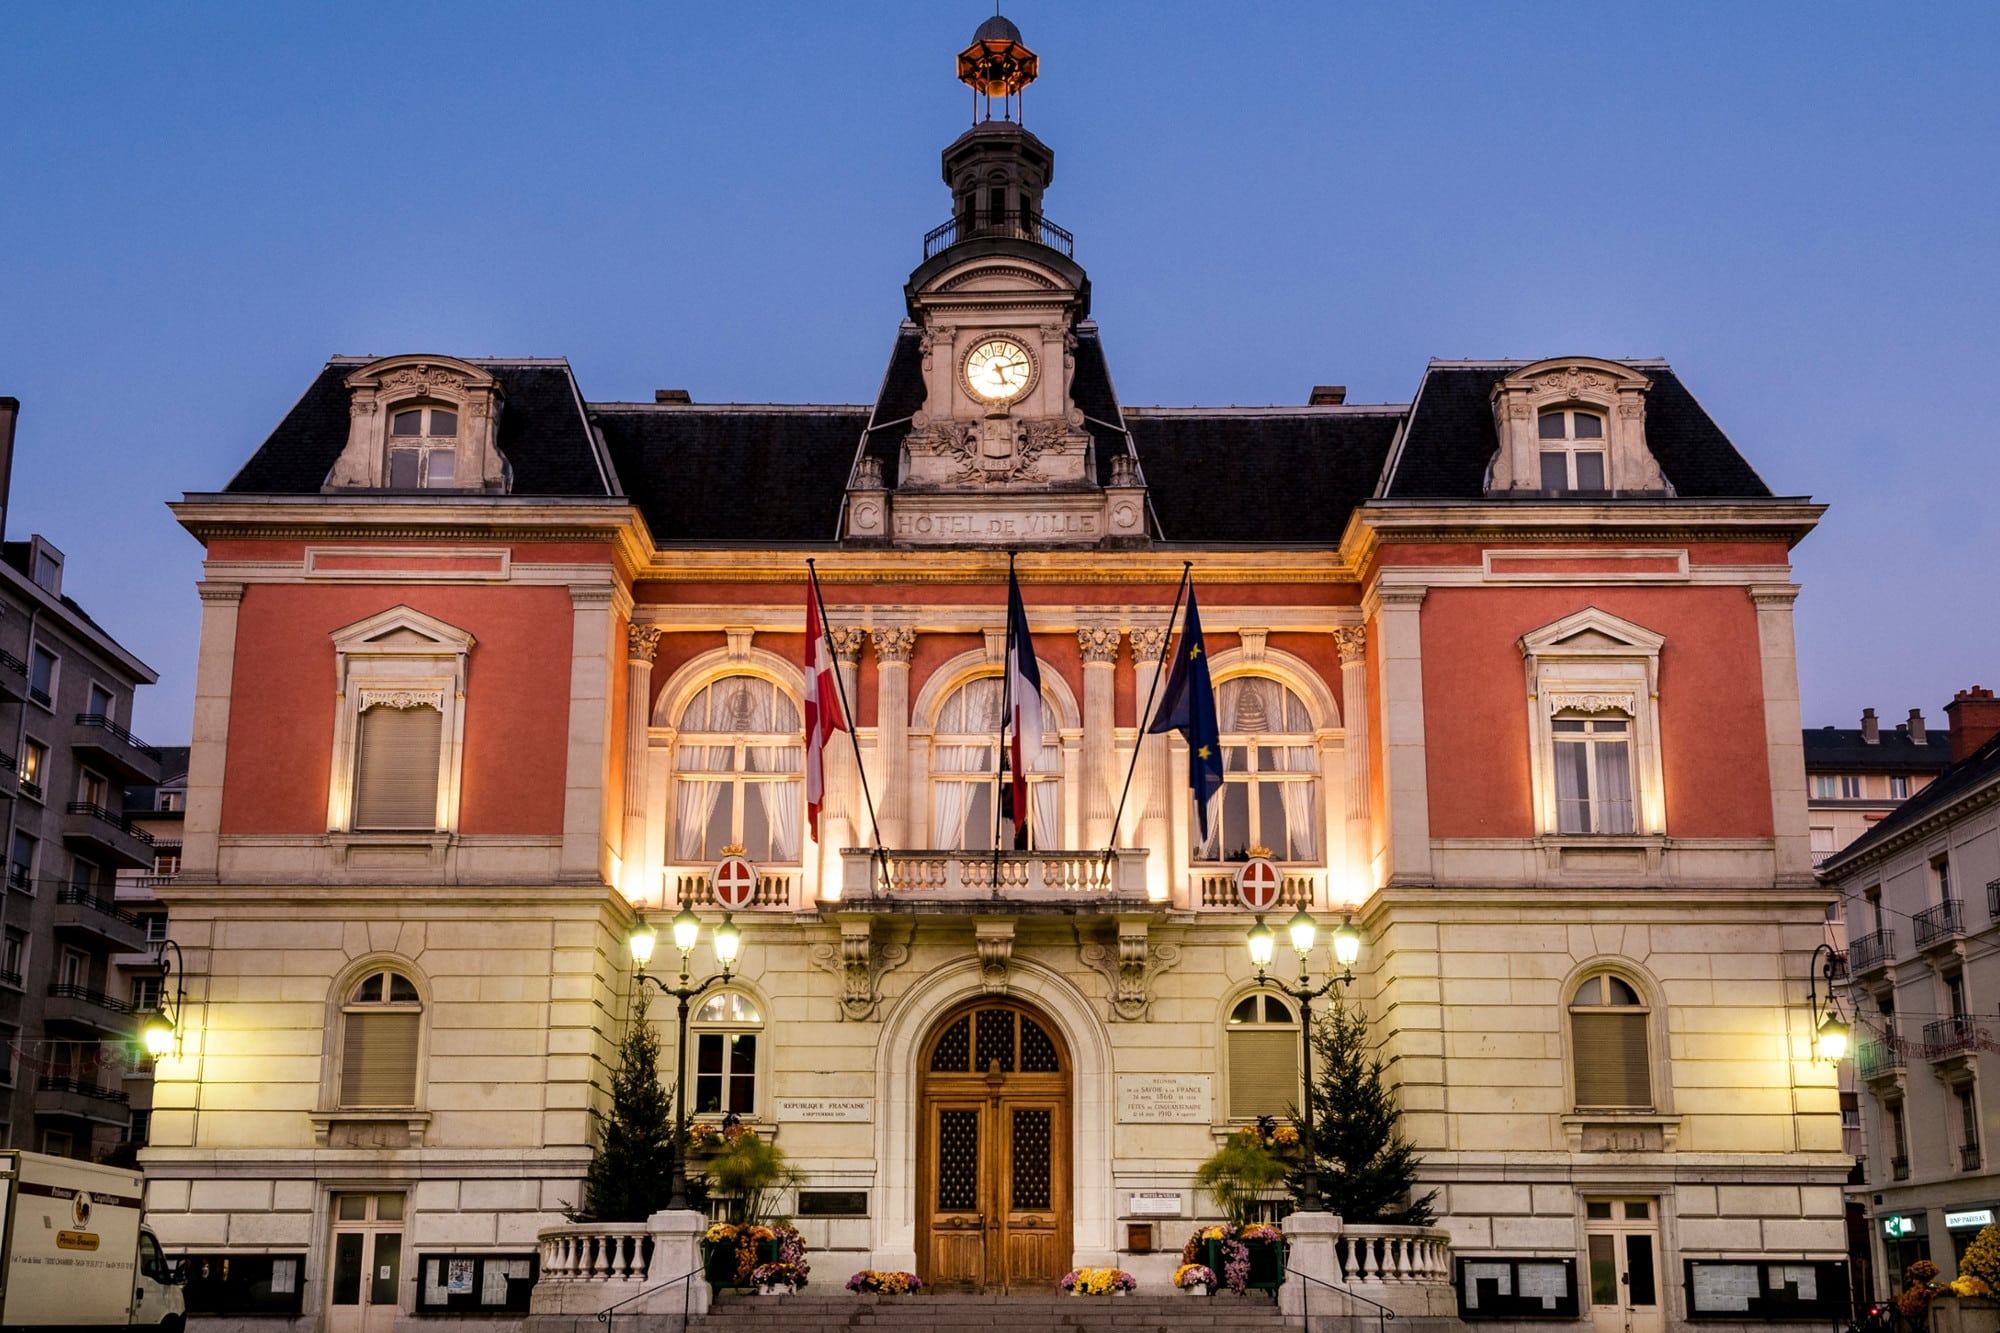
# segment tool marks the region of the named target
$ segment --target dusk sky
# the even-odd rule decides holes
[[[1805,722],[1851,726],[1868,704],[1892,722],[1921,705],[1935,727],[1955,688],[2000,684],[1993,375],[2000,358],[2000,4],[1132,4],[1007,0],[1043,71],[1026,96],[1025,123],[1057,152],[1047,216],[1074,233],[1120,396],[1128,404],[1303,403],[1312,384],[1346,384],[1350,402],[1407,402],[1429,357],[1664,356],[1777,492],[1833,506],[1795,555]],[[874,398],[925,231],[949,215],[937,154],[970,120],[952,60],[990,7],[930,0],[920,4],[11,5],[0,18],[0,393],[23,400],[7,537],[43,532],[67,553],[66,591],[163,677],[140,695],[135,730],[157,745],[187,740],[197,639],[199,550],[163,507],[184,492],[220,490],[333,353],[567,356],[589,398],[642,400],[673,386],[701,401],[866,403]]]

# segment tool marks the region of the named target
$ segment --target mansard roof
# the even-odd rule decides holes
[[[1495,384],[1533,361],[1462,362],[1433,360],[1429,365],[1411,410],[1406,437],[1393,458],[1381,493],[1386,499],[1482,499],[1489,465],[1500,447],[1490,398]],[[1652,381],[1645,405],[1645,440],[1677,497],[1685,499],[1737,499],[1770,497],[1773,493],[1667,364],[1659,361],[1619,361]]]
[[[615,476],[609,475],[590,431],[571,368],[565,359],[463,359],[492,374],[501,386],[503,401],[496,446],[512,468],[515,494],[565,496],[605,496],[619,494]],[[317,494],[348,441],[350,392],[343,381],[357,368],[379,360],[372,357],[336,357],[330,360],[283,420],[224,489],[228,493],[267,494]]]
[[[1948,732],[1941,728],[1927,733],[1927,744],[1915,744],[1906,724],[1879,731],[1877,742],[1869,743],[1860,729],[1829,727],[1802,729],[1805,768],[1810,772],[1867,771],[1895,773],[1937,772],[1950,764],[1950,742]]]
[[[1831,877],[1899,835],[1949,811],[1953,805],[2000,781],[2000,735],[1996,735],[1961,761],[1946,768],[1938,778],[1912,795],[1855,840],[1829,858],[1821,868],[1822,874]]]

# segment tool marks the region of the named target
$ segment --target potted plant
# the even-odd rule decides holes
[[[1283,1284],[1285,1272],[1285,1248],[1282,1232],[1275,1226],[1252,1223],[1241,1228],[1237,1236],[1245,1250],[1248,1263],[1245,1284],[1249,1288],[1275,1290]]]
[[[749,1281],[757,1290],[758,1294],[766,1296],[788,1294],[808,1283],[809,1267],[802,1263],[771,1262],[759,1265],[749,1273]]]
[[[848,1291],[859,1294],[863,1293],[891,1295],[920,1293],[922,1289],[921,1279],[913,1273],[898,1271],[863,1270],[853,1275],[845,1284]]]
[[[1212,1295],[1217,1285],[1216,1275],[1212,1269],[1205,1265],[1196,1263],[1183,1263],[1176,1270],[1173,1277],[1173,1285],[1189,1296],[1206,1297]]]
[[[1201,1263],[1213,1274],[1220,1276],[1222,1286],[1239,1295],[1244,1292],[1250,1276],[1249,1250],[1240,1238],[1240,1228],[1230,1224],[1218,1224],[1197,1229],[1182,1250],[1183,1265]]]
[[[1291,1167],[1275,1142],[1275,1130],[1267,1133],[1260,1127],[1246,1127],[1231,1134],[1221,1147],[1196,1171],[1196,1182],[1214,1201],[1230,1224],[1240,1227],[1252,1220],[1252,1214],[1267,1192],[1284,1182]]]
[[[1929,1310],[1930,1327],[1937,1333],[2000,1333],[2000,1228],[1989,1224],[1979,1232],[1959,1262],[1959,1275],[1946,1287],[1950,1298],[1934,1301]]]
[[[1130,1273],[1114,1268],[1085,1268],[1068,1272],[1059,1282],[1059,1289],[1072,1296],[1103,1295],[1123,1296],[1136,1290],[1137,1281]]]
[[[704,1276],[711,1286],[718,1288],[736,1285],[738,1264],[740,1228],[730,1223],[716,1223],[707,1228],[703,1235],[701,1248]]]

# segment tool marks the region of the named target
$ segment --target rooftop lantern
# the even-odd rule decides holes
[[[1003,120],[1021,123],[1021,92],[1038,74],[1038,57],[1024,45],[1019,30],[1014,24],[997,13],[979,26],[970,45],[958,55],[958,78],[974,90],[974,122],[992,119],[992,104],[995,97],[1001,100]]]

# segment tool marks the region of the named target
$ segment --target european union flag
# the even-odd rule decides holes
[[[1189,784],[1194,795],[1201,842],[1208,841],[1209,802],[1225,781],[1215,698],[1194,591],[1190,585],[1183,631],[1160,705],[1148,732],[1180,731],[1189,748]]]

